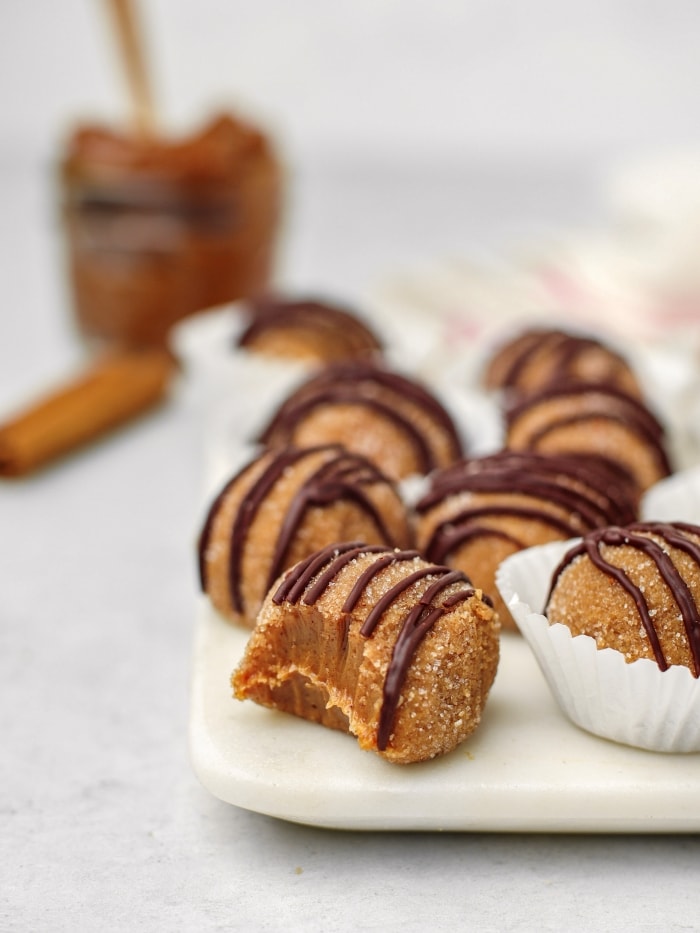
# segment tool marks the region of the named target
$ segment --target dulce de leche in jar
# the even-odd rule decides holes
[[[79,128],[71,137],[61,168],[69,266],[76,314],[80,329],[88,337],[135,345],[163,343],[170,327],[184,316],[264,290],[270,278],[281,209],[282,182],[280,166],[268,139],[258,130],[229,115],[220,116],[197,135],[180,141],[122,135],[99,126]]]

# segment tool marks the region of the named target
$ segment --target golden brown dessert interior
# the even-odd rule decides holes
[[[235,695],[355,734],[361,747],[399,764],[428,759],[450,751],[477,728],[497,667],[499,646],[497,617],[489,604],[462,573],[427,563],[414,551],[400,551],[351,542],[327,547],[291,569],[268,594],[243,658],[232,679]]]

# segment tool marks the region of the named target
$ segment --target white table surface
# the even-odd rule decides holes
[[[189,682],[196,592],[193,546],[201,515],[200,412],[192,401],[181,397],[152,417],[32,480],[0,484],[0,929],[5,930],[281,930],[422,929],[523,930],[687,930],[697,928],[700,899],[696,880],[700,843],[697,837],[485,834],[370,834],[328,831],[281,822],[221,803],[198,784],[188,761]],[[285,262],[286,282],[324,288],[351,300],[382,275],[449,251],[464,252],[547,226],[595,219],[597,207],[592,177],[581,169],[444,168],[320,167],[301,174],[295,185]],[[0,165],[0,295],[0,412],[73,364],[81,355],[64,313],[49,180],[38,168]]]

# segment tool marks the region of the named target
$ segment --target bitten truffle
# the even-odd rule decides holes
[[[349,543],[330,546],[294,566],[269,592],[240,664],[232,678],[235,695],[356,735],[362,749],[370,750],[390,761],[404,764],[428,759],[450,751],[477,728],[496,672],[499,652],[498,621],[493,609],[461,572],[428,563],[415,552]]]

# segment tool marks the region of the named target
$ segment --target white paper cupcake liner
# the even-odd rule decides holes
[[[691,469],[679,472],[657,483],[646,492],[640,505],[641,518],[645,521],[680,521],[700,525],[700,465]]]
[[[627,664],[622,654],[611,649],[598,649],[592,636],[575,636],[562,624],[550,624],[541,611],[547,597],[553,572],[565,553],[576,541],[554,543],[522,551],[503,562],[497,574],[498,589],[535,656],[553,695],[564,713],[584,730],[619,743],[658,752],[700,752],[700,682],[684,667],[672,667],[662,673],[654,661],[643,659]]]

